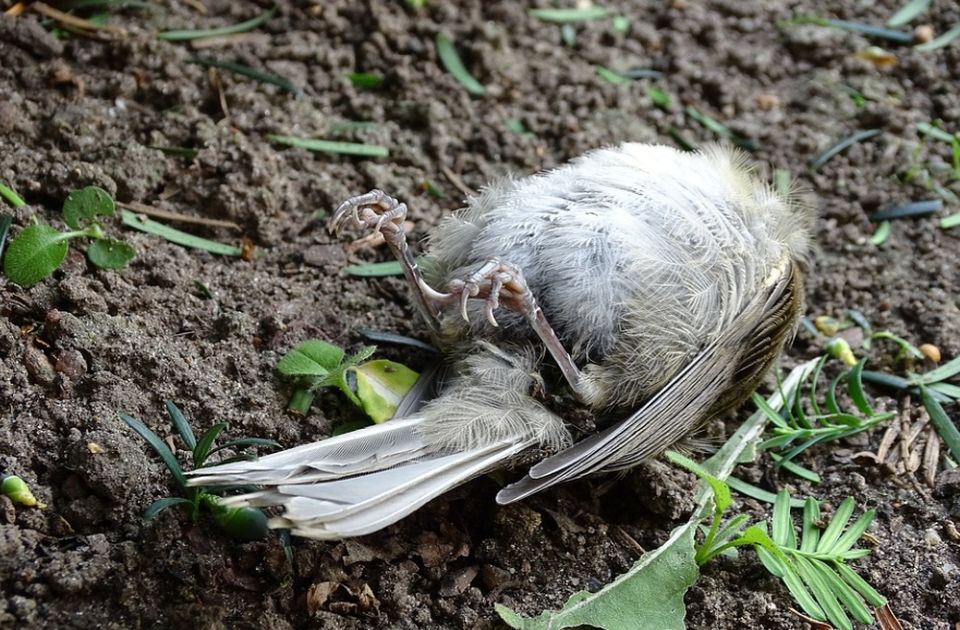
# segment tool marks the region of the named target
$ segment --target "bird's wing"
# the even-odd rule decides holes
[[[502,504],[517,501],[556,484],[594,473],[628,468],[663,452],[713,415],[737,405],[751,393],[785,341],[792,333],[802,305],[801,284],[798,270],[791,264],[777,279],[769,290],[758,295],[756,304],[749,305],[742,316],[715,341],[698,355],[635,413],[611,427],[587,438],[533,466],[526,477],[500,491],[496,500]],[[759,314],[751,318],[745,315],[752,312]]]

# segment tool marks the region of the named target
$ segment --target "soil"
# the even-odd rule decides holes
[[[274,373],[279,356],[301,340],[319,337],[353,350],[364,344],[356,329],[375,328],[425,338],[400,279],[345,276],[349,263],[387,260],[382,247],[346,251],[324,229],[323,216],[348,196],[379,187],[410,203],[414,241],[460,204],[465,193],[502,174],[531,174],[599,146],[630,140],[674,144],[672,130],[698,146],[716,138],[684,113],[692,105],[754,141],[757,163],[791,172],[819,210],[818,251],[808,281],[808,313],[840,317],[857,308],[877,327],[938,348],[946,359],[960,354],[960,230],[943,230],[935,216],[896,221],[886,244],[871,245],[872,211],[933,196],[919,178],[903,181],[913,164],[957,194],[947,143],[921,143],[914,124],[941,119],[946,129],[960,130],[960,43],[927,53],[819,25],[777,27],[792,16],[815,14],[881,25],[902,2],[741,2],[603,3],[630,20],[627,32],[617,32],[608,19],[576,25],[573,45],[564,44],[560,27],[528,17],[527,3],[429,0],[419,13],[399,1],[279,3],[277,16],[245,37],[205,49],[155,38],[157,30],[219,27],[250,19],[267,4],[205,0],[112,11],[108,21],[126,32],[56,37],[55,24],[35,11],[0,17],[0,177],[29,203],[14,211],[14,233],[35,217],[59,227],[61,201],[77,187],[98,184],[120,200],[239,225],[240,230],[176,224],[203,237],[255,247],[251,261],[187,249],[108,221],[107,230],[134,244],[139,254],[125,270],[98,271],[75,246],[54,275],[28,290],[0,279],[0,472],[22,476],[47,508],[30,510],[0,497],[0,627],[496,628],[495,601],[528,615],[562,604],[576,589],[599,589],[690,515],[693,479],[656,462],[615,481],[597,478],[568,485],[509,507],[495,506],[496,481],[486,476],[430,504],[384,532],[338,544],[294,540],[292,563],[276,538],[241,544],[175,507],[146,524],[142,510],[175,490],[160,460],[117,416],[122,411],[140,419],[166,439],[173,434],[162,401],[175,400],[200,432],[219,422],[230,423],[224,437],[265,436],[290,446],[322,438],[360,413],[334,393],[323,393],[305,419],[284,413],[291,388]],[[854,566],[885,595],[906,628],[960,628],[960,473],[940,465],[931,485],[918,472],[897,474],[853,453],[877,450],[886,426],[845,441],[814,448],[799,460],[824,478],[816,487],[759,463],[738,474],[770,489],[785,487],[835,504],[848,495],[877,510],[875,551]],[[747,553],[709,564],[687,597],[689,628],[802,628],[786,590]],[[390,148],[389,158],[355,158],[282,147],[266,139],[272,133],[380,144]],[[439,65],[433,41],[438,32],[448,34],[488,94],[472,97]],[[288,78],[299,93],[188,62],[196,55],[246,64]],[[852,146],[814,173],[806,162],[842,137],[873,127],[883,134]],[[937,2],[920,20],[939,34],[960,20],[960,8]],[[594,73],[596,68],[659,70],[663,77],[612,84]],[[912,421],[924,416],[916,404],[873,391],[877,401]],[[433,360],[424,352],[384,346],[383,355],[422,369]],[[802,330],[785,363],[816,356],[821,343]],[[856,54],[878,43],[896,53],[895,65],[876,64]],[[386,77],[377,89],[354,87],[345,75],[363,71]],[[895,346],[877,342],[867,354],[874,365],[891,364]],[[738,506],[759,520],[769,506],[741,497]],[[668,106],[655,107],[647,90],[656,85],[671,96]],[[173,156],[154,147],[191,147],[196,156]],[[344,130],[343,121],[372,121],[374,126]],[[530,133],[510,131],[508,119],[520,119]]]

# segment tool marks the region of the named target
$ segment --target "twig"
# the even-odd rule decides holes
[[[465,195],[469,197],[477,195],[477,193],[465,184],[460,177],[445,165],[441,164],[440,167],[441,171],[452,185]]]
[[[117,205],[137,213],[157,218],[184,223],[196,224],[217,227],[224,227],[239,231],[243,228],[236,223],[231,221],[204,218],[186,215],[154,208],[137,202],[117,202]]]
[[[63,24],[90,31],[106,31],[122,35],[126,35],[126,30],[121,27],[109,25],[100,25],[85,19],[79,18],[56,9],[42,2],[34,2],[29,6],[39,13]]]
[[[180,0],[185,4],[189,6],[198,12],[204,15],[208,15],[208,11],[204,4],[199,0]]]

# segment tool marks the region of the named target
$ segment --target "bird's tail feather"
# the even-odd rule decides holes
[[[537,442],[529,438],[502,439],[487,445],[458,452],[445,452],[429,446],[420,438],[417,428],[424,420],[416,417],[395,420],[316,443],[266,456],[256,461],[232,463],[193,471],[190,485],[264,485],[264,489],[223,499],[224,506],[278,506],[284,509],[283,515],[270,520],[270,527],[289,528],[293,534],[319,539],[336,539],[370,533],[396,522],[439,495],[507,461]]]

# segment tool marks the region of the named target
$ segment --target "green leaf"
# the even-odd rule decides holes
[[[558,23],[564,23],[588,21],[604,18],[609,14],[609,10],[603,7],[597,6],[571,9],[554,9],[550,8],[532,9],[527,12],[530,16],[547,22]]]
[[[843,534],[837,541],[830,552],[833,555],[839,555],[849,551],[860,538],[867,529],[875,517],[876,511],[872,509],[862,514]]]
[[[240,541],[250,541],[262,539],[268,535],[269,531],[266,515],[261,510],[251,507],[228,507],[221,505],[217,497],[210,495],[204,495],[204,503],[210,511],[218,525],[231,537]]]
[[[829,147],[809,162],[809,169],[816,171],[834,157],[854,144],[870,139],[883,133],[881,129],[871,129],[855,133],[837,142]]]
[[[811,564],[831,591],[838,597],[843,605],[861,624],[870,625],[873,621],[872,615],[860,596],[829,567],[825,562],[817,560],[811,560]]]
[[[277,10],[275,7],[268,11],[252,19],[232,25],[228,26],[210,29],[184,30],[176,30],[164,31],[157,34],[158,39],[170,41],[181,41],[202,39],[229,35],[246,32],[254,29],[260,26],[273,17]]]
[[[863,389],[862,378],[862,372],[866,359],[864,358],[859,360],[855,366],[850,371],[848,378],[848,392],[855,405],[862,414],[869,416],[873,416],[874,412],[872,407],[868,401]]]
[[[191,248],[204,250],[214,254],[237,256],[241,255],[241,248],[213,241],[187,233],[146,218],[142,218],[128,210],[122,208],[121,213],[122,221],[125,225],[144,232],[160,236],[170,242]]]
[[[62,233],[50,226],[43,224],[29,226],[20,231],[9,244],[4,259],[4,272],[11,281],[25,287],[31,286],[51,274],[62,262],[68,251],[68,240],[76,235],[71,233]]]
[[[841,630],[852,630],[852,624],[838,601],[836,596],[812,564],[818,561],[799,556],[794,558],[798,573],[805,584],[809,587],[817,601],[823,609],[828,620]]]
[[[910,379],[911,384],[923,384],[927,385],[935,383],[951,378],[960,373],[960,355],[935,369],[921,375],[915,376]]]
[[[950,29],[936,38],[926,43],[915,46],[914,50],[922,52],[926,52],[938,49],[947,46],[960,36],[960,24],[956,24]]]
[[[610,69],[598,65],[595,70],[596,75],[602,78],[613,85],[620,85],[629,82],[629,79]]]
[[[344,357],[344,351],[340,348],[323,340],[313,339],[300,343],[291,350],[278,362],[277,369],[280,373],[289,376],[309,376],[324,377],[340,366]]]
[[[168,508],[178,505],[193,505],[191,500],[181,497],[165,497],[154,502],[146,509],[143,515],[143,519],[147,521],[151,520],[156,517],[159,513]]]
[[[844,580],[863,596],[867,603],[874,607],[884,606],[888,600],[878,592],[852,569],[841,562],[834,562],[833,565],[836,570]]]
[[[817,553],[829,554],[833,552],[835,544],[849,521],[855,506],[855,502],[852,497],[848,497],[841,502],[836,510],[829,524],[822,534],[817,547]]]
[[[172,423],[189,449],[192,451],[195,449],[197,443],[192,429],[180,409],[171,401],[167,400],[164,404]]]
[[[444,68],[470,93],[479,96],[486,94],[486,88],[476,80],[466,69],[451,39],[447,36],[441,33],[436,36],[436,48],[438,56]]]
[[[815,499],[808,497],[804,505],[801,538],[800,551],[807,553],[814,553],[819,543],[821,530],[818,524],[820,520],[820,508],[819,504]]]
[[[384,78],[380,73],[362,72],[354,72],[346,75],[347,77],[354,86],[370,89],[374,89],[380,86],[384,82]]]
[[[582,625],[605,628],[654,628],[668,630],[683,628],[685,611],[683,599],[685,592],[696,581],[698,570],[694,558],[694,527],[688,525],[676,529],[664,546],[641,557],[629,571],[595,593],[581,591],[572,595],[561,610],[548,610],[533,618],[525,618],[503,606],[496,607],[497,614],[511,627],[525,630],[556,629]]]
[[[940,403],[936,400],[927,387],[921,385],[921,396],[924,405],[936,430],[952,455],[953,459],[960,460],[960,431],[955,424],[947,415]]]
[[[791,516],[790,507],[790,494],[785,490],[780,490],[777,494],[776,500],[774,505],[772,525],[772,538],[778,546],[795,549],[797,545],[796,536]]]
[[[355,366],[361,363],[370,357],[376,352],[377,348],[376,346],[366,346],[357,352],[353,354],[343,361],[342,367],[346,368]]]
[[[64,202],[62,212],[64,222],[74,230],[82,229],[82,223],[93,219],[99,215],[113,215],[115,211],[115,203],[108,192],[96,186],[89,186],[70,193]]]
[[[87,249],[87,256],[94,265],[100,268],[107,269],[118,269],[127,265],[136,255],[136,250],[130,245],[123,241],[112,239],[99,239],[92,242]]]
[[[730,476],[725,480],[731,489],[762,502],[774,504],[777,496],[773,493],[746,482],[736,477]],[[802,500],[791,498],[791,508],[801,508],[804,504]]]
[[[268,134],[268,139],[277,143],[304,149],[312,151],[366,157],[389,157],[389,149],[385,146],[350,142],[324,140],[272,134]]]
[[[708,483],[713,491],[716,503],[716,510],[722,513],[732,504],[732,500],[730,488],[727,483],[715,477],[697,463],[681,454],[674,451],[667,451],[665,454],[666,459],[677,465],[689,470]]]
[[[221,69],[238,75],[247,77],[259,82],[270,84],[274,85],[288,92],[298,94],[302,91],[287,78],[242,64],[233,62],[221,61],[213,59],[197,57],[194,57],[188,60],[188,63]]]
[[[211,448],[214,442],[221,432],[227,428],[226,423],[218,423],[213,426],[202,435],[197,442],[196,446],[193,450],[193,460],[195,468],[202,468],[209,454]]]
[[[886,22],[886,26],[893,28],[902,26],[910,22],[928,9],[933,0],[911,0],[894,13]]]
[[[350,275],[361,277],[377,277],[398,276],[404,274],[400,261],[385,261],[387,262],[372,263],[357,265],[352,265],[344,268],[344,272]]]
[[[888,240],[891,232],[891,224],[889,220],[883,220],[879,225],[869,240],[872,245],[879,246]]]
[[[186,479],[179,464],[170,448],[152,431],[140,421],[126,414],[120,413],[119,417],[151,446],[167,467],[180,489],[185,492],[187,491]]]

